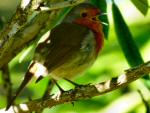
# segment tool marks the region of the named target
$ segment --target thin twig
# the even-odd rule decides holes
[[[144,113],[150,113],[150,106],[148,102],[149,101],[146,101],[141,91],[139,89],[138,91],[139,93],[143,102],[146,109],[146,112]]]
[[[12,97],[12,85],[9,71],[8,65],[4,66],[3,66],[2,70],[3,76],[2,77],[4,84],[3,85],[6,92],[7,102],[7,104],[11,102],[10,101]]]
[[[60,9],[65,7],[74,6],[76,4],[78,4],[83,2],[86,0],[67,0],[69,1],[65,1],[60,3],[52,3],[47,6],[49,7],[40,7],[42,8],[40,9],[45,8],[46,11],[55,10],[56,9]],[[69,3],[69,4],[68,5],[68,3]]]

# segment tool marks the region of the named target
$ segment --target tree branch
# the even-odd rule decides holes
[[[12,97],[12,84],[10,76],[9,69],[8,65],[4,66],[3,65],[2,71],[2,75],[3,73],[2,77],[4,84],[3,82],[3,87],[5,91],[7,100],[7,104],[11,102],[10,101]]]
[[[16,12],[10,21],[0,33],[0,68],[1,68],[6,64],[22,50],[24,46],[26,46],[32,41],[36,39],[38,40],[40,36],[41,36],[47,31],[54,27],[57,23],[52,21],[59,17],[60,12],[61,14],[62,9],[59,8],[64,8],[70,6],[76,5],[84,1],[85,0],[69,0],[56,3],[53,3],[50,7],[48,11],[42,11],[39,9],[42,2],[46,1],[44,0],[29,0],[31,1],[27,4],[25,4],[25,1],[27,0],[22,0],[20,4],[17,8]],[[55,0],[56,2],[60,0]],[[59,10],[54,10],[54,9],[58,9]]]
[[[50,96],[44,100],[42,98],[30,101],[23,104],[17,105],[10,108],[9,111],[11,111],[11,113],[13,113],[12,111],[13,107],[16,111],[14,112],[19,112],[19,113],[23,112],[27,113],[33,111],[37,111],[38,113],[38,109],[47,108],[47,107],[51,108],[52,107],[60,104],[67,103],[79,100],[87,99],[96,96],[101,95],[105,93],[107,93],[111,91],[119,88],[122,87],[126,86],[130,83],[138,79],[144,75],[150,73],[150,61],[148,61],[148,62],[133,68],[126,70],[125,69],[125,73],[117,77],[107,81],[93,85],[84,85],[68,91],[62,92],[58,99],[58,97],[53,98]],[[4,111],[5,110],[0,110],[0,112]]]

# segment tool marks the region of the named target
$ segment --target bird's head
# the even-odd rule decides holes
[[[99,9],[92,5],[87,3],[81,3],[83,4],[79,4],[79,5],[74,7],[67,16],[64,20],[65,20],[65,22],[75,23],[76,24],[86,27],[90,29],[94,32],[96,36],[95,36],[97,44],[97,51],[98,53],[101,48],[103,44],[103,38],[104,38],[102,25],[101,22],[98,17],[99,17],[101,13]]]
[[[99,14],[100,16],[100,10],[94,6],[90,4],[86,3],[81,3],[83,4],[79,4],[79,5],[74,7],[66,17],[64,20],[66,22],[75,23],[89,28],[95,31],[96,31],[98,30],[94,28],[98,26],[102,29],[102,26],[99,19],[98,18]]]

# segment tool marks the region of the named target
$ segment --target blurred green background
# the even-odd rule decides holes
[[[45,109],[43,113],[145,113],[146,109],[137,90],[140,89],[145,99],[150,100],[150,91],[146,88],[141,80],[138,80],[128,85],[128,87],[122,88],[100,96],[95,97],[91,99],[74,102],[74,106],[70,103],[57,106],[50,109]],[[93,83],[92,84],[104,81],[117,76],[123,73],[123,71],[129,68],[129,66],[124,56],[116,38],[112,17],[111,4],[110,0],[108,0],[108,15],[110,27],[109,32],[109,36],[108,40],[105,40],[105,45],[98,58],[92,67],[88,70],[86,72],[83,76],[78,76],[74,81],[81,84]],[[143,58],[145,62],[146,61],[150,60],[150,10],[146,16],[142,15],[131,2],[130,0],[116,0],[117,5],[118,5],[120,10],[134,37],[134,39],[139,48]],[[13,88],[16,89],[20,84],[27,69],[27,67],[30,62],[30,58],[26,58],[23,62],[19,63],[19,59],[21,55],[20,54],[10,62],[9,67],[13,84]],[[29,84],[18,98],[17,97],[16,103],[19,103],[27,101],[29,97],[33,99],[38,98],[43,94],[47,84],[49,78],[46,78],[37,84],[34,83],[35,79]],[[0,17],[7,22],[7,21],[13,13],[15,9],[17,4],[17,0],[0,0]],[[0,78],[0,108],[6,107],[6,100],[5,93],[3,87],[3,82]],[[64,80],[60,80],[59,84],[66,90],[74,87]],[[58,90],[55,86],[53,92],[57,92]]]

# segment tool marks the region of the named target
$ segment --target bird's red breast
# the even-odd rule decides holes
[[[98,18],[99,14],[100,16],[100,10],[96,8],[89,8],[82,11],[84,12],[81,12],[81,17],[76,19],[75,21],[74,19],[74,23],[87,27],[92,30],[95,35],[96,45],[96,52],[98,53],[101,48],[102,48],[103,44],[104,35],[103,33],[102,26],[99,19]]]

